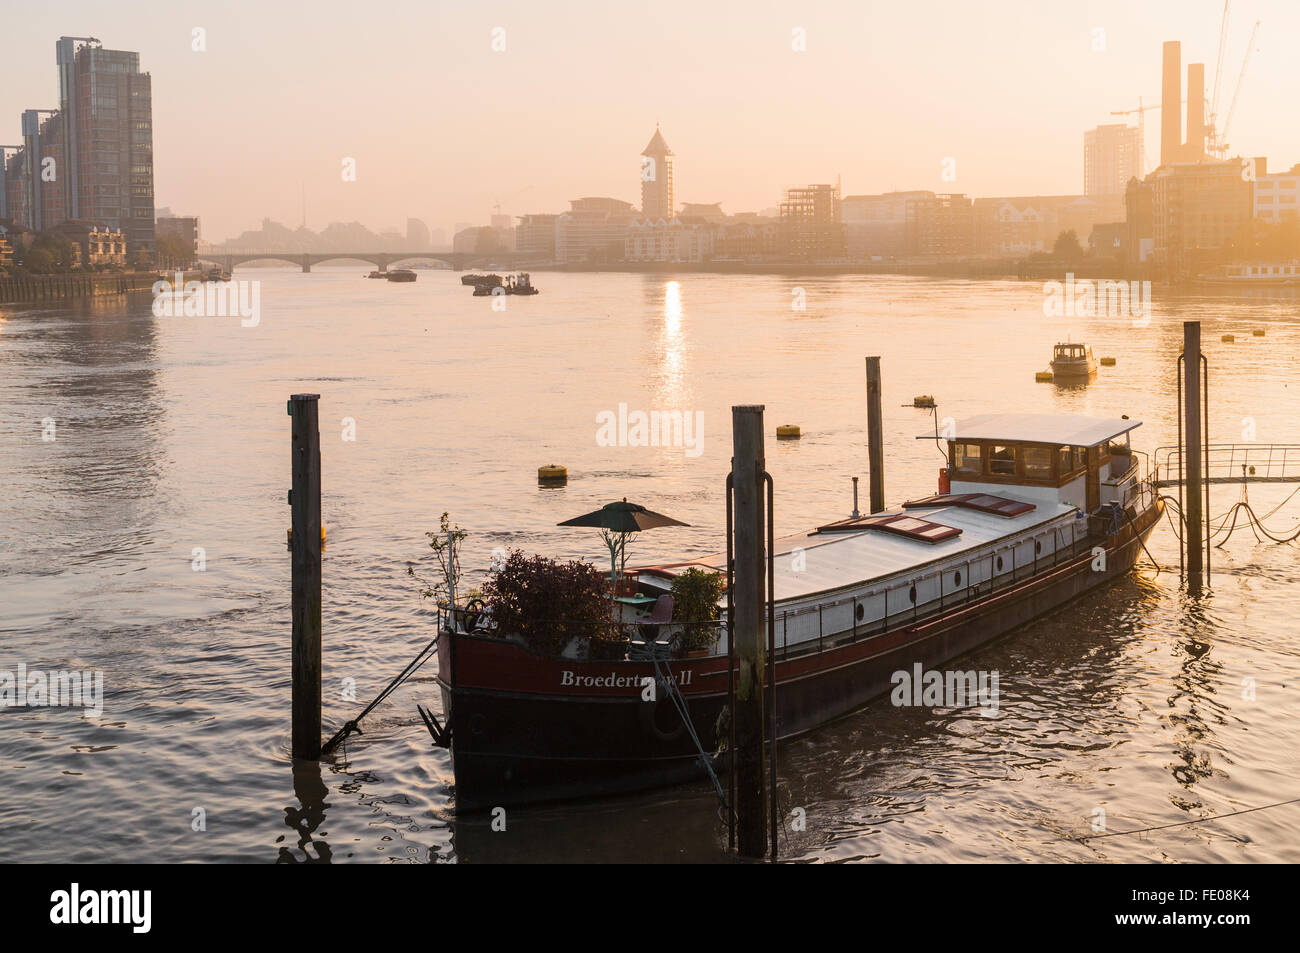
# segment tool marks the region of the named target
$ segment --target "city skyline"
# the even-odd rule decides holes
[[[393,7],[403,31],[356,31],[340,4],[306,25],[277,10],[257,10],[264,30],[239,29],[247,4],[224,10],[139,14],[78,3],[26,17],[5,46],[10,81],[0,93],[0,114],[16,139],[21,110],[58,105],[50,45],[60,34],[96,35],[112,48],[136,50],[153,78],[157,205],[202,218],[204,238],[223,242],[267,217],[296,227],[305,204],[308,227],[357,220],[378,233],[416,217],[449,233],[455,222],[485,222],[497,202],[509,216],[562,211],[574,197],[604,195],[639,203],[639,182],[628,162],[657,120],[677,155],[676,201],[720,204],[730,213],[774,207],[788,186],[842,177],[844,195],[916,189],[983,195],[1082,193],[1084,131],[1116,120],[1109,113],[1159,101],[1161,43],[1178,39],[1186,62],[1205,61],[1212,85],[1221,4],[1151,4],[1137,11],[1112,2],[1063,11],[1012,2],[946,14],[937,31],[922,10],[722,6],[704,12],[669,3],[647,12],[644,30],[627,31],[610,12],[572,3],[563,16],[506,3],[490,9]],[[1270,105],[1300,96],[1300,70],[1286,55],[1285,37],[1300,28],[1300,9],[1259,0],[1234,4],[1222,84],[1232,91],[1253,22],[1263,19],[1231,134],[1233,153],[1268,156],[1284,168],[1300,157],[1292,127],[1272,120]],[[366,73],[315,68],[325,54],[341,62],[371,60],[385,64]],[[645,67],[667,49],[677,67],[666,76]],[[356,181],[344,181],[339,169],[345,158],[355,159]],[[944,179],[944,159],[954,159],[956,179]]]

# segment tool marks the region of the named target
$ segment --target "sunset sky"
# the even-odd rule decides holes
[[[845,195],[918,188],[989,196],[1082,192],[1082,135],[1096,124],[1123,121],[1109,112],[1159,102],[1161,41],[1182,40],[1184,62],[1203,61],[1213,86],[1222,0],[1113,0],[1067,3],[1050,0],[913,0],[909,2],[476,2],[453,0],[365,4],[335,0],[146,4],[69,1],[8,11],[1,43],[0,142],[18,143],[20,110],[58,105],[54,44],[59,35],[97,36],[107,48],[136,50],[153,78],[156,202],[180,214],[198,214],[206,240],[219,241],[256,226],[264,215],[296,227],[305,188],[308,227],[355,219],[374,229],[404,228],[408,214],[448,232],[457,221],[484,225],[497,200],[508,215],[564,210],[570,198],[601,194],[639,203],[639,155],[658,122],[675,153],[678,202],[720,202],[727,213],[774,207],[786,186],[842,179]],[[1300,161],[1300,4],[1293,0],[1234,1],[1220,107],[1226,113],[1254,21],[1263,20],[1229,137],[1234,153],[1268,156],[1274,170]],[[1159,160],[1159,111],[1147,113],[1147,156]],[[357,182],[341,181],[342,158],[356,158]],[[957,181],[940,180],[943,158],[956,158]],[[806,30],[806,53],[791,50],[793,29]],[[191,50],[196,26],[206,31],[206,52]],[[492,51],[494,27],[505,28],[505,51]],[[1105,51],[1092,51],[1096,28],[1104,30]]]

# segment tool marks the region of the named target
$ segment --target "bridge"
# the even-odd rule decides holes
[[[440,262],[450,265],[453,270],[460,271],[468,267],[479,268],[491,265],[503,271],[513,270],[543,263],[547,259],[545,255],[499,251],[494,253],[436,252],[421,251],[417,252],[333,252],[307,253],[272,251],[211,251],[197,255],[197,261],[218,265],[231,272],[239,265],[254,261],[281,261],[300,266],[304,273],[309,273],[314,265],[336,260],[356,260],[372,264],[381,272],[386,271],[390,265],[417,260]]]

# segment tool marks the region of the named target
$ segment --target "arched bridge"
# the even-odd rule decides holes
[[[420,260],[448,263],[455,271],[492,265],[504,271],[542,263],[546,256],[534,254],[520,254],[512,252],[482,253],[440,252],[334,252],[314,253],[241,251],[237,252],[209,252],[198,255],[199,261],[218,265],[231,272],[238,265],[260,260],[281,261],[300,266],[303,272],[310,272],[313,265],[336,260],[358,260],[372,264],[380,271],[387,271],[388,266],[402,262]]]

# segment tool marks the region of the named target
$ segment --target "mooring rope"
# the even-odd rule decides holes
[[[427,646],[418,653],[414,660],[379,693],[361,712],[356,718],[346,722],[322,748],[322,755],[327,754],[353,732],[360,734],[359,722],[433,656],[432,650],[438,643],[441,633],[440,631]]]
[[[1248,525],[1258,529],[1256,536],[1258,541],[1260,532],[1273,541],[1279,543],[1288,543],[1300,539],[1300,527],[1290,536],[1276,536],[1264,525],[1263,520],[1274,514],[1300,490],[1298,489],[1262,517],[1255,513],[1247,499],[1238,500],[1228,511],[1210,520],[1211,526],[1209,540],[1213,541],[1217,536],[1226,532],[1227,536],[1220,542],[1216,543],[1216,548],[1221,548],[1228,540],[1236,526],[1240,513],[1243,509],[1248,515]],[[1176,499],[1163,495],[1159,498],[1170,504],[1166,512],[1171,528],[1181,541],[1185,541],[1184,530],[1186,520],[1185,515],[1178,506]],[[1178,512],[1179,520],[1175,523],[1170,511]]]
[[[686,706],[666,661],[664,663],[664,670],[667,674],[666,678],[660,674],[660,660],[653,645],[649,653],[657,678],[667,683],[667,693],[684,724],[697,750],[701,763],[710,777],[722,808],[726,808],[726,800],[721,784],[699,739]]]
[[[1202,818],[1197,818],[1186,821],[1162,825],[1158,825],[1126,831],[1117,831],[1081,836],[1066,835],[1063,839],[1081,842],[1096,839],[1145,833],[1199,824],[1293,804],[1300,803],[1300,797],[1269,804]]]

